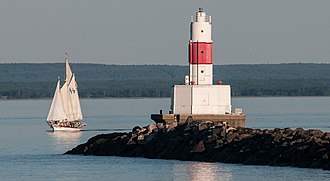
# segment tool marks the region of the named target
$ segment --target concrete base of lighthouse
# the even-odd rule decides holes
[[[235,127],[245,127],[246,114],[236,114],[232,113],[232,114],[223,115],[215,114],[153,114],[151,115],[151,119],[155,121],[157,123],[165,123],[170,125],[174,127],[178,125],[183,124],[190,121],[204,122],[205,121],[211,121],[215,123],[220,122],[227,122],[230,126]]]
[[[203,121],[222,122],[227,122],[230,126],[235,127],[245,127],[246,116],[243,112],[241,108],[235,109],[235,113],[232,113],[231,108],[231,104],[230,85],[175,85],[173,89],[173,93],[171,103],[171,107],[170,114],[152,114],[151,119],[158,123],[165,123],[174,126],[174,127],[180,124],[183,124],[190,121],[205,122]]]

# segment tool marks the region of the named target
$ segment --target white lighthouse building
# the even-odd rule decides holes
[[[171,107],[174,114],[220,114],[222,115],[231,113],[231,91],[229,85],[213,85],[213,71],[212,48],[213,43],[212,38],[212,25],[211,16],[208,16],[202,8],[198,8],[200,9],[192,19],[190,30],[189,53],[189,57],[188,59],[190,67],[190,71],[189,80],[186,75],[185,85],[175,85],[173,90],[172,103]]]
[[[190,65],[190,84],[195,85],[193,84],[200,85],[212,85],[213,79],[213,75],[212,52],[212,31],[211,16],[209,16],[205,13],[201,7],[194,18],[192,17],[190,36],[189,47],[189,56],[188,60]]]
[[[189,54],[188,60],[190,73],[185,76],[185,81],[184,85],[174,85],[169,114],[163,114],[161,110],[159,114],[152,114],[151,117],[156,123],[164,123],[175,126],[187,122],[187,120],[222,122],[226,122],[232,126],[237,127],[245,127],[245,114],[243,114],[241,108],[235,109],[235,113],[232,113],[231,96],[231,89],[230,85],[222,85],[221,81],[215,85],[213,85],[213,70],[212,49],[213,45],[212,36],[212,25],[211,16],[208,16],[202,8],[198,8],[200,9],[192,19],[190,27]]]

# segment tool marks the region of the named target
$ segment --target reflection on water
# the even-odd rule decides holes
[[[232,180],[232,174],[228,167],[219,167],[219,163],[215,164],[216,163],[196,162],[190,162],[189,164],[181,165],[174,165],[175,173],[174,178],[175,176],[175,180],[182,180],[197,181],[201,181],[205,180],[210,181],[220,181],[218,180],[225,181]],[[185,173],[184,175],[190,177],[188,178],[182,178],[182,174]]]
[[[80,144],[80,138],[82,135],[83,134],[79,131],[70,132],[60,131],[54,131],[56,132],[51,131],[51,133],[49,130],[48,135],[53,139],[51,139],[55,150],[57,151],[61,151],[66,150],[69,148],[72,148]]]

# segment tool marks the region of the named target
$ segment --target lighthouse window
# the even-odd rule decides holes
[[[204,70],[201,70],[201,73],[204,73]]]
[[[201,30],[201,34],[202,33],[205,31]]]
[[[202,55],[204,52],[205,51],[201,51]]]

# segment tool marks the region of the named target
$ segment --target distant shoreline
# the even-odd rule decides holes
[[[308,98],[306,97],[311,98],[316,97],[314,98],[325,97],[330,97],[330,96],[232,96],[232,98],[269,98]],[[89,97],[91,98],[80,98],[80,100],[101,99],[170,99],[170,97],[101,97],[93,98]],[[51,98],[24,98],[18,99],[15,98],[11,99],[0,99],[0,103],[2,101],[14,101],[27,100],[25,101],[34,100],[47,100],[51,101],[53,99]]]

